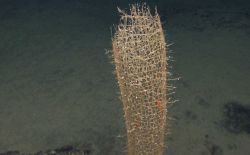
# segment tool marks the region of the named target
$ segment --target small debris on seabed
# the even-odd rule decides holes
[[[92,151],[93,153],[92,146],[89,144],[85,144],[83,145],[79,145],[75,146],[71,145],[66,145],[62,147],[52,150],[40,151],[36,153],[33,154],[29,153],[22,153],[18,151],[9,151],[2,153],[0,153],[0,155],[91,155]]]

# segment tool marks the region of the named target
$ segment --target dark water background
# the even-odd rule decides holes
[[[66,0],[0,0],[0,153],[9,150],[19,150],[23,152],[36,152],[40,150],[52,149],[63,145],[84,143],[93,145],[93,154],[104,155],[120,155],[125,148],[123,135],[125,135],[122,105],[118,98],[119,92],[116,80],[112,72],[114,68],[105,54],[105,49],[111,49],[111,38],[110,27],[120,21],[116,6],[124,9],[129,8],[128,4],[136,1]],[[174,51],[172,55],[176,61],[172,63],[174,75],[182,77],[180,81],[174,83],[178,88],[175,96],[179,101],[169,108],[170,126],[171,133],[167,139],[167,155],[250,155],[250,59],[250,4],[245,0],[210,0],[206,1],[196,0],[185,1],[181,0],[159,0],[146,2],[153,8],[156,4],[164,26],[168,43],[175,43],[169,48]]]

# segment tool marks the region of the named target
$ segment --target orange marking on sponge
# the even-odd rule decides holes
[[[155,103],[156,107],[161,111],[163,111],[164,107],[163,109],[162,101],[161,100],[157,100]]]

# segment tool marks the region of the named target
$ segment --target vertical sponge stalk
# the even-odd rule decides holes
[[[165,147],[164,140],[166,129],[166,120],[167,112],[166,108],[168,104],[167,95],[167,52],[165,39],[160,18],[156,10],[154,15],[150,14],[150,9],[145,4],[141,5],[132,5],[129,14],[119,9],[118,10],[121,14],[120,23],[117,28],[112,40],[113,49],[112,50],[112,55],[114,59],[115,69],[121,94],[121,98],[125,115],[127,133],[128,153],[130,155],[162,155]]]

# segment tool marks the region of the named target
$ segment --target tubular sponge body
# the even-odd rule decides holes
[[[167,94],[167,78],[168,73],[167,54],[167,48],[164,34],[159,16],[156,10],[154,15],[150,14],[150,9],[144,4],[142,5],[131,5],[130,13],[117,9],[121,14],[120,22],[112,39],[112,54],[115,66],[115,72],[118,80],[125,117],[127,134],[127,151],[129,155],[162,155],[165,148],[165,138],[167,123],[167,107],[168,103]]]

